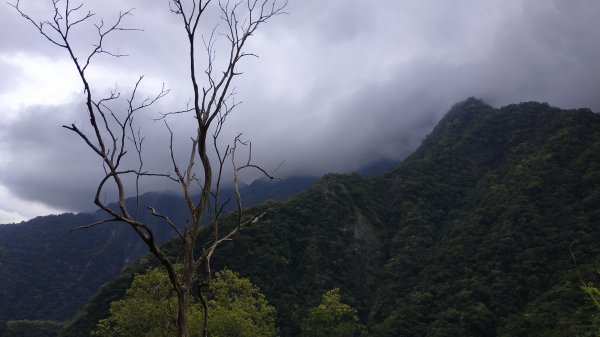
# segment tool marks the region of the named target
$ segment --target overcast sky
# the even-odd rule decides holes
[[[227,124],[224,140],[240,132],[253,141],[253,158],[269,169],[284,161],[279,176],[353,170],[380,158],[399,159],[414,149],[453,104],[473,95],[495,106],[534,100],[565,108],[587,107],[600,112],[600,0],[289,0],[288,15],[276,17],[260,28],[248,47],[259,59],[247,58],[242,65],[244,75],[236,79],[237,101],[243,101]],[[0,223],[19,221],[51,212],[93,210],[93,192],[101,172],[100,162],[75,135],[60,126],[75,122],[85,129],[81,85],[65,51],[50,44],[9,5],[0,4],[0,154]],[[148,166],[160,170],[168,162],[165,127],[150,120],[159,112],[183,108],[190,97],[185,39],[178,18],[169,12],[168,0],[85,0],[85,5],[110,21],[119,10],[135,8],[135,16],[129,19],[129,25],[145,31],[123,33],[109,43],[113,49],[131,55],[117,60],[106,57],[99,58],[89,73],[96,93],[102,93],[116,86],[125,94],[140,74],[146,76],[141,89],[145,96],[157,92],[163,83],[173,90],[169,96],[139,117],[148,141],[145,154]],[[49,0],[21,0],[22,7],[38,20],[43,20]],[[172,120],[174,130],[184,132],[190,121]],[[82,49],[90,45],[84,30],[75,40]],[[175,141],[181,149],[190,144],[188,134]],[[150,181],[147,190],[169,188],[158,182]],[[204,27],[211,27],[216,19],[208,18]]]

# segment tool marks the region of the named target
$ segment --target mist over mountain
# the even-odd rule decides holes
[[[322,293],[338,286],[346,302],[357,309],[371,336],[589,336],[598,330],[597,315],[580,286],[579,274],[586,280],[598,282],[600,222],[600,156],[600,116],[587,109],[561,110],[544,103],[530,102],[494,108],[477,99],[469,99],[454,106],[417,150],[390,172],[369,179],[356,174],[327,174],[318,184],[288,201],[263,203],[250,210],[269,210],[265,220],[243,232],[216,255],[216,268],[229,267],[256,283],[277,309],[282,336],[299,336],[301,320],[308,308],[317,304]],[[124,270],[112,283],[105,285],[65,329],[61,336],[88,336],[99,319],[107,316],[110,302],[122,297],[135,273],[142,273],[157,262],[145,256]],[[577,257],[578,270],[571,256]]]

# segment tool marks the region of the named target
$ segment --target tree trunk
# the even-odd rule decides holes
[[[190,295],[188,289],[180,289],[178,292],[178,304],[177,327],[177,337],[189,337],[188,328],[187,321],[188,323],[187,316],[187,310],[189,302]]]

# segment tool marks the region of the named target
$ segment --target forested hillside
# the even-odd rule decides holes
[[[598,264],[600,181],[600,117],[587,110],[564,111],[539,103],[526,103],[494,109],[475,100],[469,100],[454,107],[416,153],[393,173],[375,182],[376,189],[385,191],[390,231],[389,254],[384,266],[385,274],[369,316],[377,336],[534,336],[574,336],[590,331],[592,309],[587,310],[570,252],[571,247],[580,264]]]
[[[103,284],[115,278],[124,266],[147,253],[148,249],[128,227],[113,223],[86,230],[70,231],[74,228],[94,222],[104,218],[100,211],[92,214],[66,214],[40,217],[18,224],[0,225],[0,321],[23,320],[50,320],[59,321],[71,319],[98,289]],[[287,179],[269,182],[260,180],[241,188],[245,204],[252,205],[268,199],[279,200],[285,199],[311,186],[317,179],[312,177],[295,177]],[[140,205],[154,205],[174,220],[183,222],[185,206],[179,197],[170,194],[148,193],[141,196]],[[168,227],[159,225],[148,212],[144,212],[141,216],[155,225],[154,231],[160,242],[168,241],[173,233]],[[224,190],[224,198],[232,196],[232,190]],[[135,199],[128,199],[133,203]]]
[[[600,116],[588,110],[560,110],[541,103],[524,103],[495,109],[476,99],[469,99],[454,106],[417,151],[390,173],[369,179],[356,175],[326,175],[316,186],[286,202],[267,202],[248,212],[268,209],[268,217],[259,224],[242,232],[232,243],[219,251],[217,265],[235,270],[258,286],[278,311],[281,336],[299,336],[301,322],[309,307],[315,306],[324,292],[339,287],[344,300],[355,308],[372,336],[593,336],[598,329],[597,316],[580,285],[572,254],[576,257],[582,278],[598,282],[600,222]],[[123,296],[135,272],[142,272],[154,263],[151,258],[143,258],[101,291],[66,329],[63,336],[88,336],[98,320],[107,316],[109,303]]]

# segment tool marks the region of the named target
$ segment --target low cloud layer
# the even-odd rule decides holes
[[[587,107],[600,112],[600,23],[597,19],[600,2],[593,0],[505,0],[416,1],[376,0],[367,2],[355,0],[291,0],[287,15],[276,17],[254,36],[248,47],[261,57],[244,61],[243,74],[236,82],[237,99],[243,102],[229,121],[222,138],[227,141],[240,132],[253,141],[253,158],[268,168],[286,162],[277,173],[281,175],[308,174],[352,170],[381,158],[400,159],[418,146],[452,104],[471,96],[479,97],[496,106],[537,99],[564,108]],[[0,85],[0,106],[4,111],[0,123],[0,188],[0,214],[9,219],[25,218],[22,206],[29,201],[55,209],[76,211],[91,208],[95,183],[102,171],[97,158],[71,133],[59,126],[73,122],[85,123],[77,79],[73,71],[44,71],[35,69],[64,69],[68,57],[63,51],[50,45],[9,6],[0,10],[0,68],[7,79]],[[121,1],[86,1],[92,8],[100,4],[101,13],[109,18],[113,10],[136,8],[131,25],[144,28],[144,32],[126,32],[113,42],[113,47],[132,56],[121,59],[99,58],[90,74],[99,93],[117,86],[125,91],[142,74],[146,76],[142,90],[147,95],[157,91],[163,83],[174,91],[152,110],[139,117],[146,129],[148,165],[157,170],[169,170],[165,159],[167,136],[163,125],[152,121],[158,111],[177,110],[185,106],[190,95],[183,30],[176,17],[169,13],[167,2]],[[43,15],[42,0],[21,0],[34,14]],[[189,136],[183,136],[175,141],[182,154],[189,144]],[[169,184],[149,182],[148,190],[172,188]],[[184,131],[190,123],[173,120],[173,128]],[[86,49],[86,35],[85,31],[79,45]],[[39,73],[41,78],[32,78],[32,69]]]

